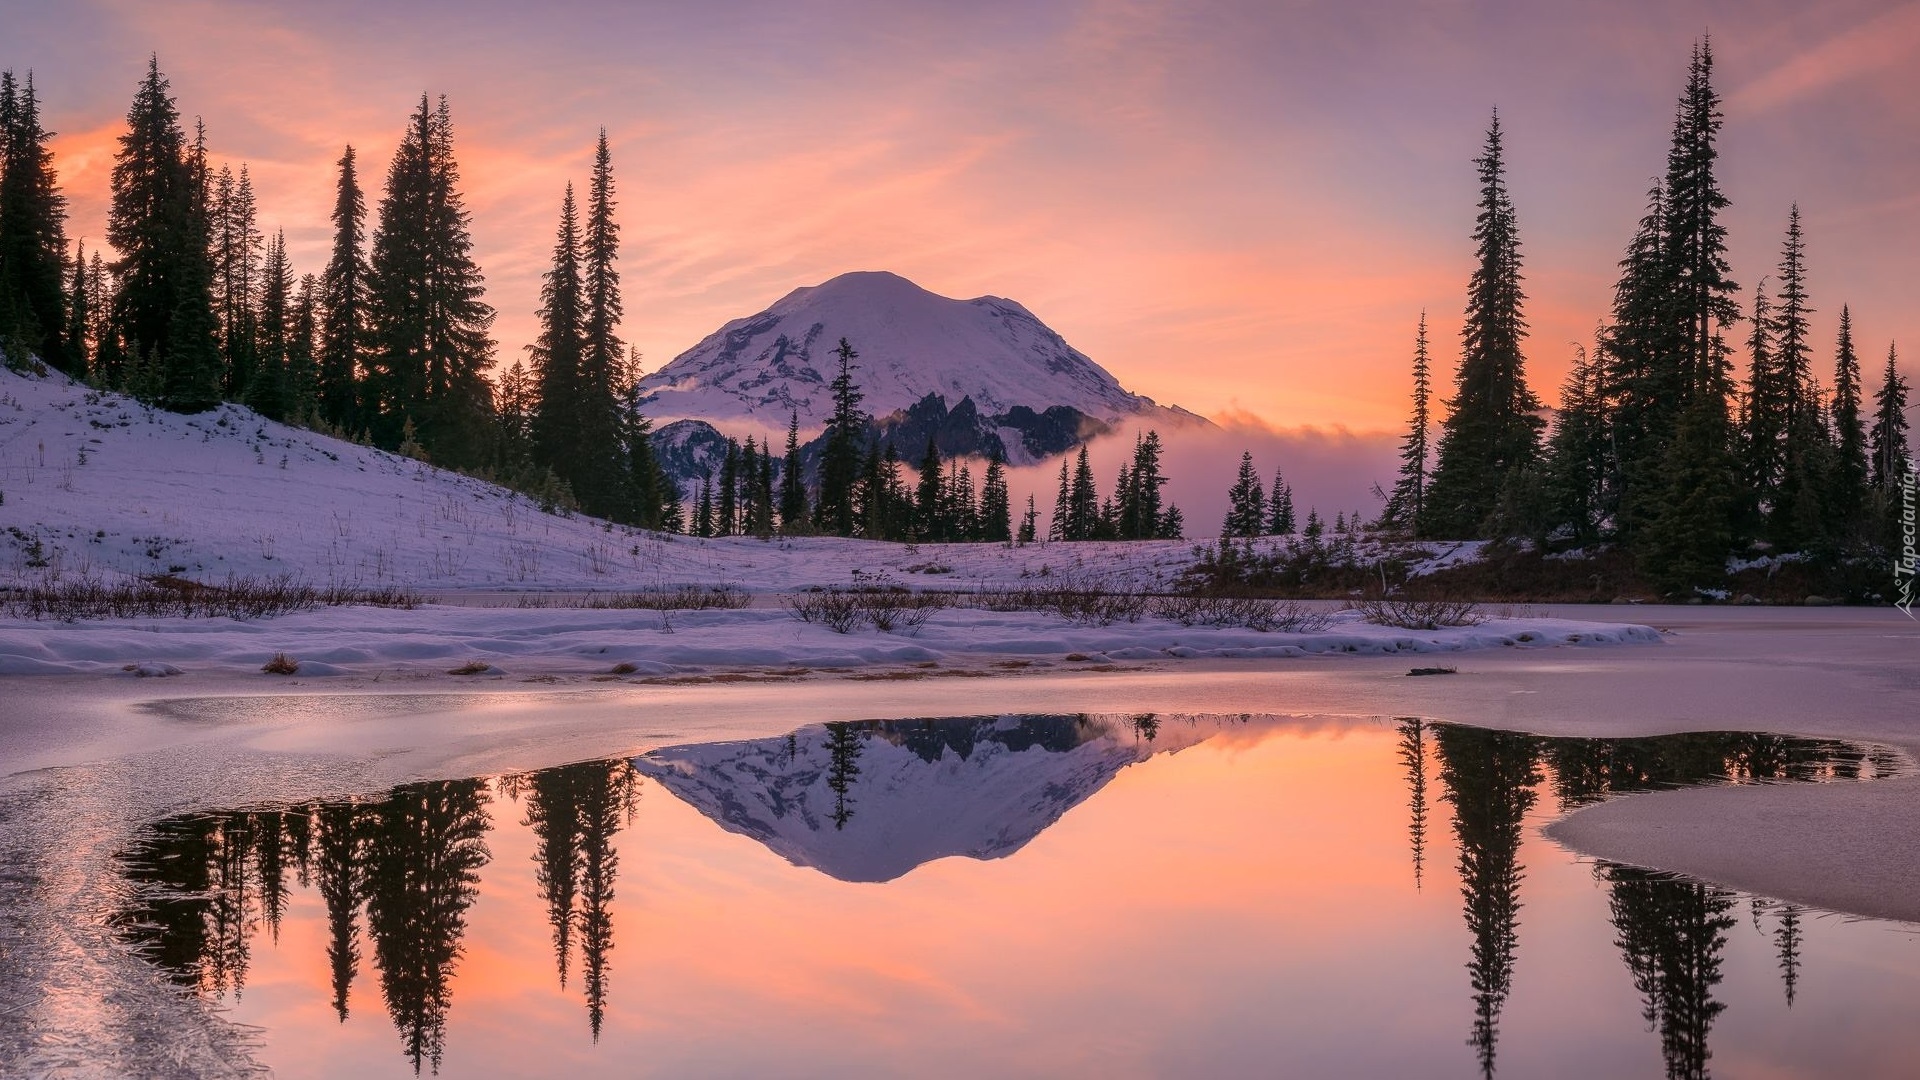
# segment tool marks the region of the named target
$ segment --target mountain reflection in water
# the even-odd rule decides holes
[[[1241,756],[1268,752],[1278,768],[1297,752],[1365,788],[1371,761],[1399,780],[1367,789],[1368,799],[1400,803],[1413,880],[1354,897],[1360,907],[1418,913],[1444,863],[1426,856],[1450,825],[1464,945],[1452,958],[1468,1053],[1412,1040],[1406,1052],[1462,1072],[1495,1076],[1529,927],[1527,851],[1561,877],[1573,860],[1528,834],[1543,793],[1561,810],[1621,792],[1700,783],[1874,779],[1907,771],[1906,760],[1883,748],[1740,732],[1613,740],[1559,739],[1405,719],[1388,729],[1337,721],[1306,732],[1280,718],[1079,715],[893,719],[814,725],[771,739],[683,746],[522,774],[405,785],[382,796],[179,816],[149,826],[125,855],[121,933],[170,978],[263,1027],[266,1060],[280,1042],[310,1047],[365,1034],[368,994],[385,1006],[389,1062],[404,1072],[438,1072],[466,1038],[485,1044],[493,1031],[459,1029],[460,1001],[516,993],[528,1068],[625,1074],[635,1061],[585,1051],[608,1033],[661,1040],[657,1018],[623,1013],[612,968],[617,924],[639,918],[648,944],[633,947],[634,992],[665,1011],[662,942],[683,930],[652,921],[678,892],[689,936],[717,934],[697,913],[760,889],[759,919],[777,922],[784,895],[823,887],[776,874],[719,836],[747,837],[803,874],[900,891],[928,864],[951,858],[1028,865],[1010,858],[1137,764],[1206,745],[1212,784],[1248,784],[1267,774],[1240,767]],[[1669,1077],[1706,1077],[1728,943],[1744,907],[1790,1007],[1801,989],[1806,913],[1793,906],[1637,869],[1598,864],[1589,871],[1604,893],[1605,924],[1589,928],[1611,944],[1642,1006],[1616,1026],[1622,1038],[1653,1039]],[[1284,874],[1313,889],[1315,866],[1270,864],[1265,848],[1336,824],[1306,820],[1222,821],[1191,841],[1231,874]],[[680,977],[780,982],[778,960],[734,955],[724,971],[725,937],[703,946],[715,968]],[[1156,900],[1116,893],[1102,903],[1140,904],[1143,929],[1166,917],[1171,894],[1198,911],[1234,903],[1232,894],[1183,895],[1174,879]],[[1090,838],[1078,830],[1035,863],[1114,858],[1124,835],[1083,857]],[[545,943],[545,979],[501,957],[531,927]],[[621,834],[659,818],[680,822],[642,846],[621,851]],[[1145,769],[1127,798],[1167,800],[1181,795]],[[721,828],[721,832],[640,796],[653,784]],[[1070,940],[1074,913],[1035,911],[1021,911]],[[1014,1067],[987,1059],[930,1063],[934,1072]],[[622,874],[640,874],[644,892],[630,907],[616,889]],[[570,998],[586,1023],[558,1020],[550,996]],[[992,879],[972,880],[969,904],[993,904]],[[1330,725],[1342,746],[1333,758],[1317,748]],[[1300,926],[1305,940],[1358,928]],[[730,890],[703,875],[731,867]],[[709,1039],[706,1054],[748,1053]],[[480,1057],[481,1067],[514,1072],[501,1058]],[[496,907],[507,922],[474,929]],[[248,989],[276,964],[265,991]],[[521,856],[501,865],[495,847]],[[801,1071],[832,1071],[823,1058]],[[1330,874],[1318,892],[1341,888]]]

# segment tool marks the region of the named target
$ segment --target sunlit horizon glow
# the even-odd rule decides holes
[[[859,1],[653,5],[472,3],[274,5],[218,0],[156,6],[113,0],[47,6],[7,0],[0,66],[36,75],[70,212],[69,237],[101,248],[112,154],[148,53],[157,53],[186,119],[204,117],[216,162],[251,166],[264,231],[285,229],[296,273],[320,271],[330,242],[334,162],[353,143],[371,208],[408,114],[423,92],[450,99],[462,180],[504,365],[525,355],[564,184],[585,181],[597,129],[609,129],[619,190],[627,337],[654,370],[726,322],[847,270],[891,269],[942,295],[1014,297],[1137,392],[1213,417],[1251,417],[1268,426],[1392,433],[1404,422],[1413,324],[1425,309],[1444,374],[1451,374],[1471,253],[1475,156],[1491,107],[1501,107],[1527,265],[1530,381],[1551,402],[1577,342],[1591,340],[1651,178],[1663,170],[1669,124],[1692,41],[1711,28],[1727,115],[1722,147],[1735,277],[1745,298],[1774,265],[1790,203],[1805,213],[1816,340],[1825,382],[1840,305],[1851,304],[1864,367],[1876,372],[1890,341],[1920,342],[1911,285],[1920,275],[1920,3],[1762,1],[1604,7],[1410,4],[1373,12],[1310,4],[1086,2],[896,5]]]

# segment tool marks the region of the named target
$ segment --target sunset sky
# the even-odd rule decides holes
[[[101,243],[112,151],[149,51],[157,52],[186,117],[203,116],[218,159],[252,164],[265,229],[285,228],[297,271],[318,271],[325,256],[335,158],[354,143],[372,205],[408,113],[423,91],[447,95],[502,361],[523,355],[564,183],[585,181],[595,130],[609,128],[620,190],[628,337],[654,369],[728,320],[849,269],[891,269],[945,295],[1015,297],[1135,390],[1217,418],[1384,434],[1403,423],[1410,342],[1422,307],[1449,375],[1471,254],[1475,156],[1492,106],[1503,111],[1529,279],[1533,384],[1551,401],[1575,340],[1590,340],[1652,177],[1660,171],[1691,42],[1711,30],[1727,112],[1723,162],[1735,275],[1747,290],[1774,266],[1790,202],[1803,208],[1824,381],[1841,302],[1852,304],[1867,368],[1877,373],[1892,338],[1920,357],[1920,3],[1755,0],[1721,3],[1215,3],[794,0],[667,4],[84,2],[3,1],[0,66],[35,71],[72,215],[69,235]]]

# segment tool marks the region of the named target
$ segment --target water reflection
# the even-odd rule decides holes
[[[472,928],[503,880],[514,880],[519,923],[534,935],[541,981],[573,999],[571,1031],[525,1022],[536,1045],[595,1044],[620,1015],[609,1005],[621,834],[635,827],[642,783],[655,782],[691,810],[822,882],[878,883],[927,903],[903,878],[939,859],[1006,860],[1136,765],[1209,743],[1219,751],[1212,784],[1251,783],[1271,770],[1234,778],[1234,757],[1260,747],[1282,765],[1308,743],[1279,720],[1080,714],[834,722],[767,739],[658,749],[636,759],[581,763],[523,774],[407,785],[380,796],[175,817],[150,826],[124,860],[128,897],[117,919],[128,939],[177,983],[239,1007],[259,966],[301,947],[325,969],[309,999],[332,1026],[347,1025],[372,979],[407,1068],[417,1074],[443,1068],[457,999],[500,989],[461,970],[471,948],[499,948]],[[1405,718],[1331,757],[1303,757],[1290,782],[1323,803],[1357,781],[1354,762],[1378,760],[1388,785],[1365,794],[1391,806],[1396,773],[1405,796],[1384,830],[1397,872],[1342,901],[1332,869],[1291,857],[1262,863],[1265,846],[1352,826],[1364,798],[1336,817],[1211,820],[1185,836],[1257,893],[1283,881],[1356,910],[1290,923],[1261,911],[1260,932],[1296,933],[1256,949],[1243,940],[1221,943],[1297,980],[1329,974],[1299,971],[1286,946],[1336,941],[1365,953],[1386,917],[1417,925],[1424,878],[1450,872],[1427,848],[1452,838],[1460,920],[1446,891],[1446,941],[1464,944],[1466,979],[1443,970],[1469,1051],[1419,1052],[1491,1078],[1516,1048],[1502,1021],[1541,986],[1514,995],[1523,941],[1557,954],[1588,939],[1641,1004],[1626,1039],[1653,1037],[1668,1077],[1707,1077],[1713,1031],[1725,1012],[1725,963],[1742,896],[1711,886],[1612,864],[1583,868],[1531,840],[1543,791],[1562,809],[1621,792],[1696,783],[1875,779],[1905,770],[1905,760],[1882,748],[1738,732],[1617,740],[1555,739]],[[1747,913],[1790,1008],[1800,994],[1806,913],[1795,906],[1752,896]],[[1558,925],[1530,873],[1590,875],[1599,892],[1583,930]],[[724,902],[712,882],[664,883],[700,895],[663,934],[699,933],[685,914]],[[1165,897],[1134,910],[1127,925],[1172,927]],[[679,864],[683,877],[726,855],[682,828],[697,862]],[[1186,898],[1195,911],[1232,912],[1235,894],[1216,890]],[[1013,916],[1070,940],[1074,921],[1046,921],[1031,905]],[[1122,832],[1094,860],[1142,858]],[[703,938],[717,968],[738,922]],[[1178,811],[1178,802],[1161,801],[1134,825]],[[964,904],[990,903],[995,892],[974,887]],[[1174,798],[1145,780],[1136,798]],[[732,958],[749,981],[763,975],[750,961]],[[1101,902],[1128,907],[1130,895],[1110,891]],[[780,906],[784,892],[762,891],[762,903]],[[1410,847],[1414,889],[1402,876]]]

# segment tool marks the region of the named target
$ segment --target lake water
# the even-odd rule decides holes
[[[1655,786],[1756,780],[1858,782],[1912,771],[1904,756],[1877,746],[1738,733],[1602,741],[1546,738],[1451,725],[1262,717],[1057,715],[872,721],[810,726],[779,738],[677,747],[535,772],[406,785],[380,797],[177,817],[148,828],[121,862],[132,889],[120,931],[174,979],[260,1031],[259,1058],[282,1076],[1062,1076],[1907,1076],[1920,1058],[1920,942],[1909,925],[1843,918],[1639,870],[1581,861],[1540,835],[1538,826],[1584,801]]]

